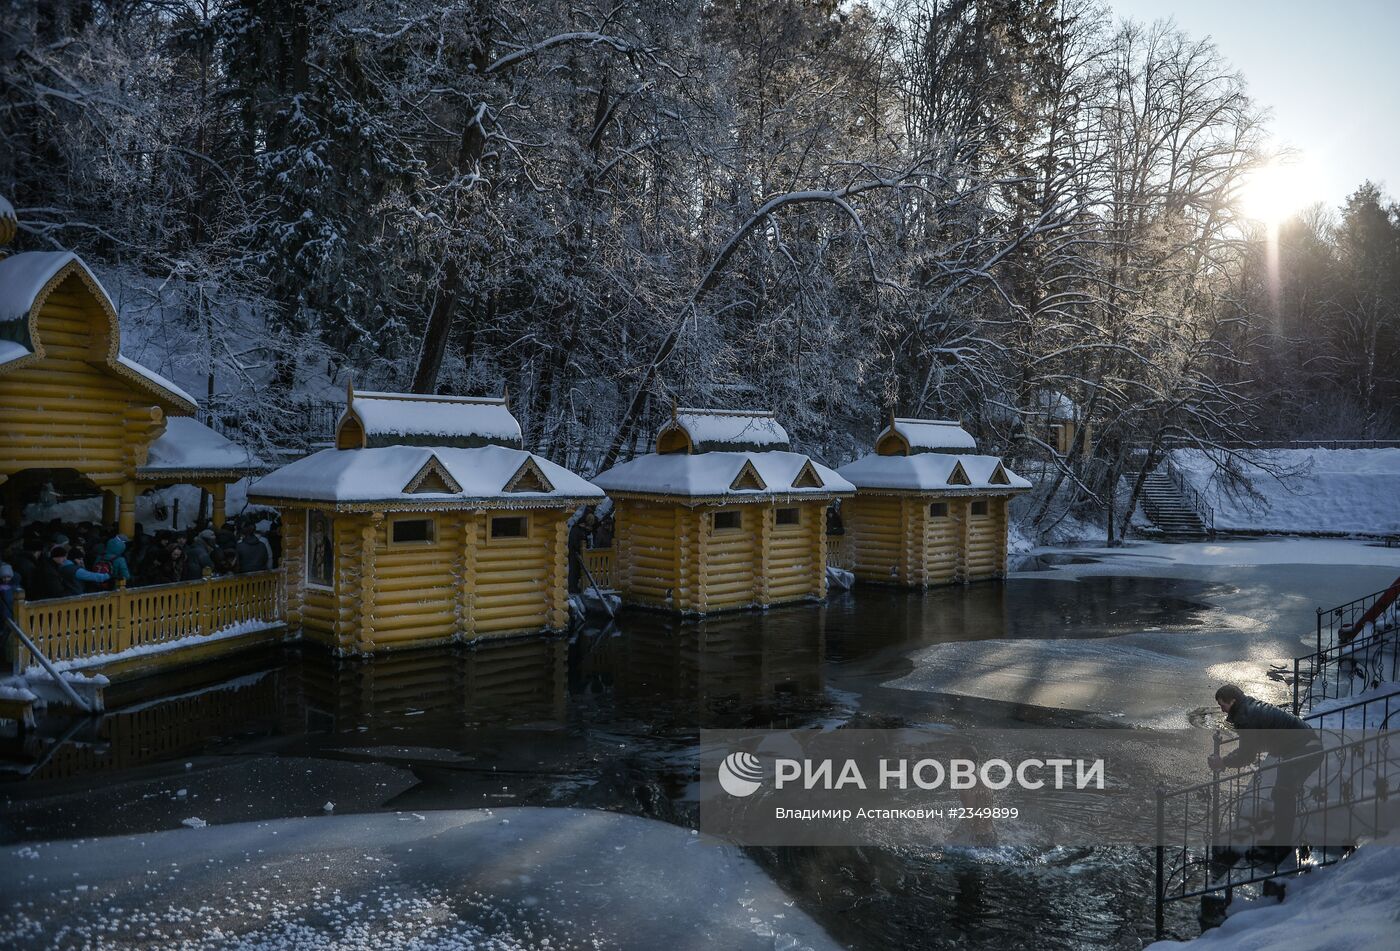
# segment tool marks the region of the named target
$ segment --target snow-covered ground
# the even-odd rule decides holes
[[[1217,530],[1278,533],[1387,534],[1400,532],[1400,449],[1313,449],[1259,450],[1252,455],[1272,471],[1256,466],[1246,467],[1245,474],[1260,499],[1227,493],[1214,477],[1216,468],[1212,460],[1199,450],[1175,450],[1172,455],[1175,463],[1215,509]]]
[[[899,689],[950,694],[1089,711],[1132,724],[1168,728],[1186,726],[1190,713],[1208,707],[1214,686],[1227,680],[1239,683],[1250,693],[1273,702],[1283,701],[1290,691],[1280,680],[1269,676],[1271,665],[1291,669],[1292,657],[1305,653],[1315,624],[1313,609],[1346,601],[1386,586],[1400,569],[1400,550],[1344,539],[1260,539],[1179,544],[1135,543],[1119,548],[1036,549],[1037,554],[1096,559],[1091,564],[1067,564],[1052,570],[1013,574],[1010,586],[1019,578],[1059,581],[1069,585],[1091,575],[1130,575],[1206,580],[1215,587],[1202,597],[1212,605],[1205,624],[1191,629],[1149,629],[1108,637],[1026,637],[951,641],[922,648],[910,656],[915,670],[886,685]]]
[[[839,946],[736,848],[719,845],[671,824],[613,813],[570,809],[514,808],[323,817],[225,825],[189,823],[187,829],[111,839],[38,843],[7,849],[0,869],[0,946],[13,949],[63,947],[176,949],[278,949],[440,951],[541,949],[694,948],[833,951]]]
[[[146,532],[172,528],[187,529],[194,524],[199,512],[200,488],[182,484],[155,489],[136,497],[136,520]],[[102,508],[100,496],[63,501],[50,505],[28,505],[25,511],[25,522],[46,521],[54,518],[73,523],[85,521],[97,522],[101,519]],[[228,517],[237,517],[248,507],[249,480],[243,479],[228,485],[226,489],[225,510]],[[178,525],[171,524],[178,516]],[[178,511],[173,503],[179,501]]]
[[[1285,900],[1278,904],[1272,897],[1251,901],[1236,897],[1227,920],[1222,925],[1189,942],[1165,941],[1152,944],[1149,951],[1185,947],[1202,951],[1378,951],[1400,947],[1400,834],[1393,834],[1379,842],[1366,845],[1342,863],[1288,880]]]

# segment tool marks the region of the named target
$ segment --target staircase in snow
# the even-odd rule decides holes
[[[1167,471],[1166,465],[1148,475],[1143,488],[1142,503],[1144,512],[1156,528],[1165,535],[1192,537],[1205,537],[1209,532],[1200,515],[1183,494],[1180,487]]]

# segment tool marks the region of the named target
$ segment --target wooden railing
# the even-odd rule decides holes
[[[584,562],[592,576],[593,581],[601,588],[608,589],[615,588],[614,579],[614,547],[584,549],[583,554]],[[589,580],[586,575],[582,580],[583,587],[589,586]]]
[[[80,661],[103,655],[112,655],[140,647],[156,647],[190,637],[212,635],[245,624],[278,623],[286,619],[280,569],[252,573],[214,577],[196,581],[110,591],[65,598],[30,602],[20,594],[15,601],[15,618],[41,651],[53,662]],[[35,662],[26,648],[19,647],[17,660],[21,669]]]
[[[828,566],[848,570],[853,570],[854,554],[850,535],[833,535],[829,534],[826,539],[827,547],[827,557],[826,562]]]

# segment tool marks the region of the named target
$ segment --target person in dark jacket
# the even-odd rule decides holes
[[[568,593],[580,592],[583,564],[583,550],[588,539],[597,523],[597,518],[590,506],[574,523],[569,530],[567,542],[569,562],[568,571]]]
[[[1213,770],[1250,767],[1259,756],[1272,754],[1283,761],[1276,769],[1272,795],[1274,823],[1274,847],[1270,852],[1277,858],[1291,850],[1297,803],[1306,780],[1319,767],[1322,744],[1316,731],[1303,720],[1287,711],[1247,695],[1237,685],[1230,683],[1221,686],[1215,693],[1216,701],[1231,727],[1237,731],[1239,739],[1237,748],[1226,756],[1210,755],[1207,762]]]
[[[213,570],[214,564],[211,552],[211,547],[214,543],[214,533],[207,529],[192,538],[184,548],[187,566],[192,566],[196,577],[202,577],[205,568]]]
[[[269,567],[269,549],[257,535],[254,525],[250,523],[244,527],[243,535],[236,547],[237,570],[240,574],[265,570]]]
[[[67,593],[67,583],[62,570],[66,560],[66,550],[61,546],[54,546],[49,552],[47,557],[37,562],[29,577],[24,580],[24,590],[27,599],[35,601],[62,597]]]

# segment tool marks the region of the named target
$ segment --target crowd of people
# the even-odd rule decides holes
[[[274,513],[231,520],[218,528],[205,524],[182,530],[161,529],[148,534],[139,522],[131,539],[112,527],[92,522],[69,523],[58,519],[26,525],[20,538],[8,543],[0,553],[0,605],[11,609],[16,590],[23,590],[26,600],[57,598],[115,589],[120,582],[130,587],[198,580],[208,574],[248,573],[277,567],[281,557],[280,520]]]

